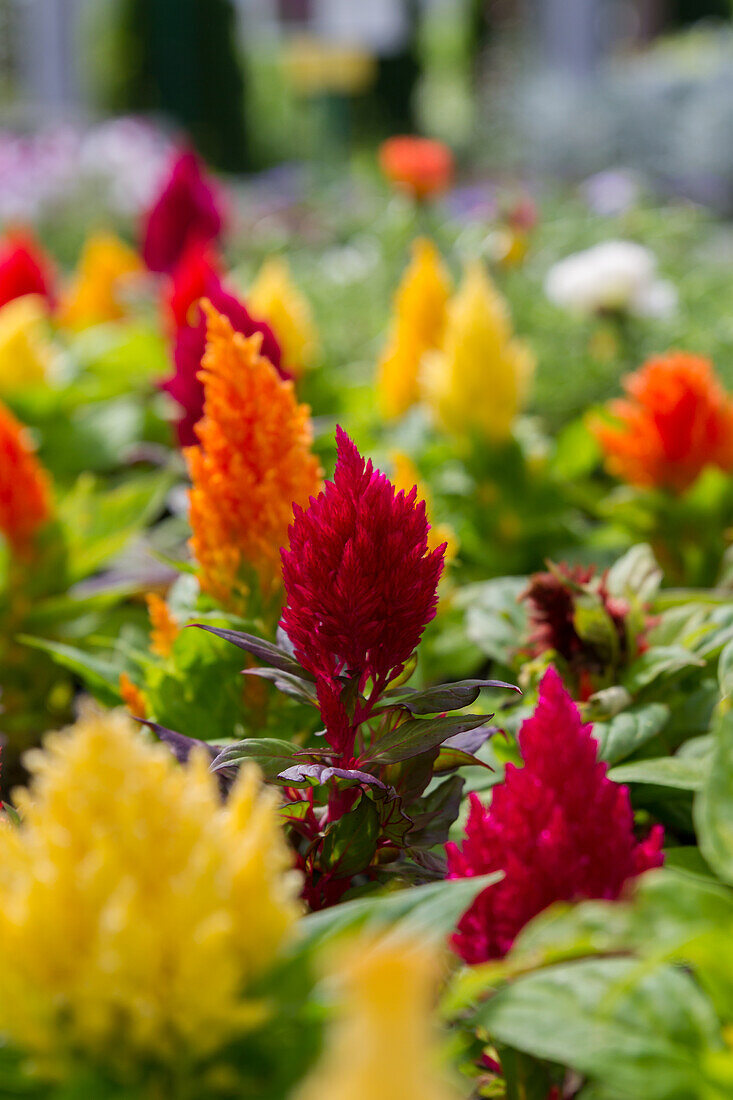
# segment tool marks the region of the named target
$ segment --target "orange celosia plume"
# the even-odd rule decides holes
[[[398,135],[384,141],[379,150],[379,164],[385,178],[398,187],[412,194],[417,200],[421,201],[446,190],[452,182],[454,167],[453,155],[450,149],[442,142],[410,135]]]
[[[251,582],[256,577],[263,601],[268,602],[281,586],[280,549],[286,542],[294,502],[306,507],[309,497],[319,491],[322,474],[316,457],[311,453],[312,432],[308,407],[296,403],[292,382],[283,380],[269,361],[260,355],[261,334],[248,338],[234,332],[228,320],[204,302],[208,324],[208,341],[201,374],[205,389],[204,417],[195,427],[202,446],[185,450],[193,485],[190,495],[191,548],[199,566],[202,587],[227,607],[241,612],[249,606]]]
[[[733,402],[717,379],[711,361],[682,351],[650,360],[625,380],[624,385],[628,398],[613,402],[609,408],[619,424],[595,423],[593,429],[605,452],[608,469],[615,475],[635,486],[665,488],[678,492],[686,490],[707,466],[716,466],[725,471],[733,470]]]
[[[166,601],[155,593],[151,592],[146,595],[146,600],[151,627],[150,642],[152,652],[162,657],[170,656],[175,641],[181,628],[172,615]]]
[[[147,710],[147,704],[143,692],[131,679],[124,671],[119,675],[119,689],[122,700],[130,714],[134,717],[145,717]]]
[[[24,429],[6,407],[0,404],[0,530],[17,553],[25,553],[38,529],[51,517],[51,491],[49,478],[34,454],[26,438]]]

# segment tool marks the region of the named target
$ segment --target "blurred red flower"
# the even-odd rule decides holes
[[[538,706],[520,730],[519,743],[524,763],[520,769],[508,763],[504,783],[494,788],[488,809],[474,793],[462,848],[450,843],[446,847],[450,878],[462,878],[503,870],[504,878],[481,893],[462,917],[452,942],[460,957],[472,964],[504,956],[525,924],[553,903],[584,898],[617,899],[629,879],[662,863],[662,826],[654,827],[645,842],[637,843],[633,830],[633,816],[627,788],[613,783],[606,775],[606,765],[597,759],[597,744],[590,725],[584,725],[556,670],[550,667],[541,681]]]
[[[451,150],[441,142],[415,136],[394,136],[381,144],[379,151],[379,163],[384,176],[391,183],[409,192],[418,200],[423,200],[448,189],[452,181],[454,172],[454,160]]]
[[[201,164],[194,152],[187,151],[179,154],[161,191],[144,219],[142,230],[143,239],[141,250],[144,261],[151,271],[172,272],[192,242],[211,242],[220,235],[224,223],[220,198],[206,178]]]
[[[725,471],[733,471],[733,402],[716,377],[712,364],[708,359],[683,352],[678,352],[650,360],[625,379],[624,385],[628,398],[613,402],[609,408],[619,424],[597,421],[591,426],[605,453],[608,470],[623,480],[640,487],[665,488],[679,493],[690,487],[707,466],[716,466]]]
[[[12,300],[25,295],[34,294],[42,296],[52,305],[53,299],[54,276],[51,262],[30,234],[15,232],[7,235],[0,245],[0,307]]]
[[[15,418],[6,407],[0,404],[0,529],[16,553],[25,555],[35,534],[51,516],[51,489],[48,477],[29,444],[24,427]]]

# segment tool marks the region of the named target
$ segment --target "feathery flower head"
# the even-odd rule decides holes
[[[52,509],[50,480],[35,456],[26,438],[25,429],[13,416],[6,407],[0,404],[0,530],[17,554],[27,554],[34,536],[50,517]]]
[[[166,326],[172,325],[174,332],[188,325],[197,323],[198,317],[192,314],[192,309],[208,292],[213,276],[219,279],[221,275],[221,262],[214,245],[209,241],[194,240],[186,248],[175,268],[163,296],[163,301]]]
[[[200,568],[203,589],[235,611],[248,607],[252,573],[258,578],[261,595],[266,601],[275,595],[281,586],[280,548],[285,544],[294,504],[305,505],[321,484],[321,470],[311,450],[312,434],[308,407],[296,403],[292,382],[283,380],[269,360],[260,355],[261,335],[246,338],[234,330],[228,319],[206,303],[204,308],[208,319],[208,342],[202,374],[205,393],[204,416],[195,428],[201,445],[187,449],[186,454],[193,486],[190,495],[191,548]]]
[[[513,337],[508,307],[479,261],[468,266],[461,286],[449,305],[441,350],[426,356],[422,377],[424,398],[438,424],[448,432],[458,435],[475,432],[497,444],[509,439],[514,421],[524,402],[534,366],[533,356],[526,345]]]
[[[387,345],[379,362],[377,384],[380,407],[385,417],[394,418],[401,416],[420,399],[420,367],[424,354],[440,346],[446,318],[446,310],[451,290],[451,279],[435,246],[429,239],[419,238],[413,243],[411,260],[403,276],[394,300],[394,314]]]
[[[119,677],[119,690],[122,701],[130,714],[135,717],[140,718],[144,717],[147,713],[147,702],[143,692],[132,680],[127,673],[123,671]]]
[[[393,468],[392,482],[396,489],[407,493],[415,486],[417,497],[425,502],[427,515],[432,511],[432,501],[430,492],[426,484],[420,480],[418,471],[413,461],[405,452],[393,451],[390,456]],[[428,534],[428,549],[433,550],[445,543],[445,565],[449,564],[455,559],[459,545],[456,533],[450,525],[445,523],[431,524]]]
[[[142,256],[149,270],[159,272],[172,272],[188,246],[195,241],[206,242],[215,240],[221,233],[223,221],[220,199],[207,179],[200,161],[193,151],[178,153],[163,187],[144,220],[143,231]]]
[[[176,331],[174,354],[175,373],[161,387],[176,401],[182,411],[176,423],[177,435],[182,446],[195,445],[198,441],[194,428],[203,415],[204,403],[204,388],[200,373],[206,348],[207,334],[207,319],[199,304],[200,295],[189,303],[186,313],[190,320]],[[262,337],[260,352],[282,376],[280,347],[268,325],[253,318],[243,303],[226,291],[215,270],[211,268],[202,280],[204,296],[218,312],[227,318],[235,331],[249,337],[259,332]],[[176,309],[183,309],[183,299],[180,295],[176,301]],[[191,281],[188,288],[198,291]],[[203,275],[203,266],[198,272]]]
[[[333,973],[343,992],[338,1021],[334,1024],[321,1061],[296,1096],[296,1100],[372,1100],[377,1087],[382,1100],[454,1100],[456,1094],[442,1078],[437,1057],[438,1044],[431,1017],[431,1012],[439,975],[439,959],[431,945],[393,934],[369,941],[357,940],[342,949],[332,963]]]
[[[34,239],[28,233],[10,233],[0,243],[0,306],[16,298],[31,294],[39,295],[52,304],[54,278],[51,262]]]
[[[167,657],[171,654],[173,645],[180,632],[181,628],[171,613],[166,601],[154,592],[146,594],[146,601],[151,627],[150,644],[152,652],[161,657]]]
[[[417,201],[423,201],[448,189],[452,181],[454,173],[454,161],[452,151],[442,142],[411,135],[400,135],[388,139],[381,144],[379,151],[379,163],[382,173],[390,183],[412,195]]]
[[[293,282],[287,263],[282,257],[271,257],[263,264],[248,294],[248,305],[255,315],[260,317],[272,327],[282,350],[283,368],[288,375],[298,378],[313,361],[318,351],[318,339],[309,302]]]
[[[612,402],[610,409],[619,422],[617,426],[598,422],[592,427],[605,453],[609,472],[636,486],[665,488],[679,493],[690,487],[707,466],[717,466],[725,472],[733,471],[733,401],[716,377],[712,363],[708,359],[682,352],[651,359],[623,381],[628,398]]]
[[[450,878],[468,877],[501,870],[505,878],[481,893],[462,917],[452,942],[456,951],[470,964],[504,956],[525,924],[554,902],[581,899],[617,899],[629,879],[662,863],[663,829],[656,826],[643,844],[636,841],[633,831],[633,817],[627,788],[613,783],[606,775],[606,765],[597,759],[597,744],[590,725],[584,725],[556,670],[550,667],[541,682],[537,709],[521,728],[519,742],[524,764],[520,769],[508,763],[504,782],[493,790],[490,808],[485,808],[476,794],[471,795],[471,806],[462,849],[451,843],[446,846]]]
[[[288,550],[282,552],[283,577],[287,598],[281,622],[303,667],[330,681],[344,670],[356,673],[362,685],[369,677],[383,688],[400,670],[415,649],[426,625],[434,618],[437,605],[437,587],[444,563],[444,545],[427,552],[429,528],[424,501],[418,502],[416,489],[398,493],[388,479],[363,458],[342,428],[337,428],[338,455],[334,477],[306,509],[296,505]]]
[[[47,337],[47,327],[49,316],[47,304],[39,295],[29,294],[10,301],[0,308],[0,393],[8,394],[46,382],[53,370],[54,349]]]
[[[203,1056],[261,1017],[261,1007],[246,999],[246,985],[273,964],[297,917],[297,881],[278,821],[276,795],[263,789],[256,769],[242,770],[225,805],[203,754],[194,753],[188,766],[178,766],[166,746],[150,743],[123,712],[101,713],[89,709],[69,730],[47,736],[44,749],[27,754],[32,786],[15,794],[23,824],[3,833],[0,855],[0,1033],[50,1067],[62,1067],[65,1054],[79,1053],[114,1067]]]
[[[122,294],[125,283],[142,271],[142,263],[136,251],[112,233],[98,233],[89,237],[85,243],[74,279],[61,303],[58,320],[60,324],[77,329],[120,319],[125,316],[126,308]]]

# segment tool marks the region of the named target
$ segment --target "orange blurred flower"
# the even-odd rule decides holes
[[[384,175],[389,182],[410,192],[416,199],[421,201],[446,190],[451,184],[454,171],[454,162],[451,150],[443,142],[407,135],[392,137],[381,144],[379,151],[379,164]]]
[[[146,714],[147,706],[145,697],[142,691],[131,679],[126,672],[121,672],[119,678],[119,689],[122,700],[128,711],[134,717],[143,718]]]
[[[596,421],[591,427],[604,450],[609,472],[638,487],[659,487],[681,492],[689,488],[706,466],[716,466],[725,471],[733,470],[733,402],[717,379],[711,361],[682,351],[647,361],[641,368],[625,379],[624,388],[629,398],[611,402],[610,410],[620,423],[614,424]]]
[[[19,423],[6,407],[0,404],[0,529],[16,553],[24,555],[28,551],[31,541],[40,527],[51,517],[51,488],[48,476],[34,454],[27,438],[23,425]]]
[[[175,641],[181,628],[172,615],[166,601],[155,593],[151,592],[145,595],[151,627],[150,642],[152,652],[164,658],[170,656]]]
[[[225,606],[241,613],[249,607],[253,580],[258,583],[263,602],[271,600],[281,586],[280,549],[286,542],[294,502],[306,507],[310,496],[319,492],[322,474],[316,457],[311,453],[312,431],[308,406],[297,404],[292,382],[283,380],[269,361],[260,355],[261,334],[247,338],[233,330],[229,321],[204,301],[208,324],[208,341],[201,374],[205,389],[204,416],[195,429],[202,446],[185,449],[193,486],[190,495],[191,548],[198,563],[202,587]]]

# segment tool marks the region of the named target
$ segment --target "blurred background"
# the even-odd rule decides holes
[[[730,0],[0,0],[0,219],[29,216],[39,203],[55,202],[93,170],[117,176],[117,201],[129,207],[145,200],[155,176],[157,144],[179,131],[187,133],[210,164],[226,173],[259,173],[280,165],[313,165],[340,169],[372,151],[376,141],[394,132],[420,132],[449,142],[467,175],[540,174],[572,181],[611,168],[641,173],[657,187],[728,211],[733,209],[733,31]],[[293,173],[284,172],[267,186],[294,187]],[[126,123],[100,128],[105,119],[122,117]]]

